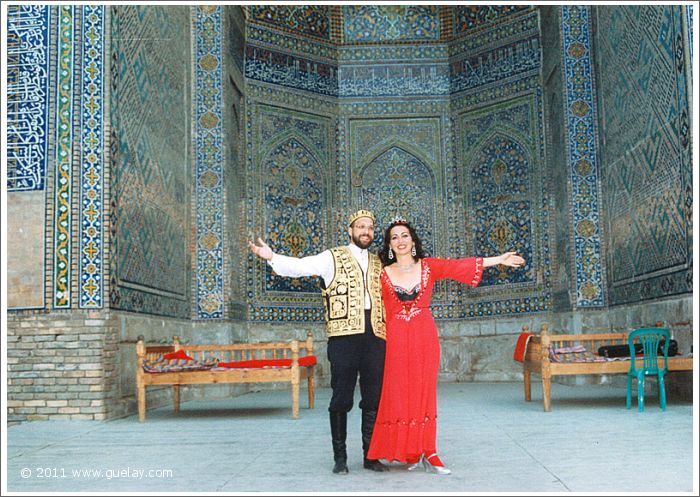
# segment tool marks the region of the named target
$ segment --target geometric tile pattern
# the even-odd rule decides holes
[[[262,236],[274,251],[293,256],[313,255],[331,246],[333,233],[329,219],[332,211],[330,189],[333,179],[333,157],[330,149],[334,144],[331,121],[326,117],[269,105],[264,105],[248,100],[246,104],[248,126],[246,130],[248,142],[247,167],[250,175],[246,183],[248,190],[247,214],[249,238]],[[265,262],[249,255],[247,259],[248,319],[255,321],[323,321],[324,317],[320,298],[318,277],[290,278],[276,276]]]
[[[43,189],[48,160],[49,128],[54,130],[53,182],[48,190],[53,202],[52,234],[53,270],[49,278],[51,305],[55,308],[103,308],[103,252],[104,126],[104,9],[100,7],[21,7],[9,8],[8,80],[9,110],[8,139],[9,190],[21,191]],[[49,57],[50,51],[56,62],[56,79],[49,78],[49,69],[53,64]],[[77,259],[73,258],[76,232],[77,236]],[[77,288],[79,297],[76,303],[73,298],[73,291]],[[49,111],[50,102],[54,102],[56,110]]]
[[[435,236],[437,227],[436,208],[433,200],[436,196],[436,181],[431,167],[418,157],[400,145],[395,145],[379,155],[363,168],[361,178],[360,205],[374,206],[374,212],[377,219],[377,226],[387,226],[395,216],[399,215],[410,220],[420,234],[424,250],[431,255],[437,253]],[[375,244],[380,247],[383,242],[383,230],[379,229],[375,237]]]
[[[597,56],[602,68],[600,78],[601,122],[605,122],[604,182],[610,306],[692,292],[693,277],[692,237],[693,177],[688,82],[691,72],[687,65],[682,6],[644,5],[640,6],[605,6],[605,15],[598,15],[599,44]],[[604,71],[605,67],[616,67],[617,71]]]
[[[532,261],[532,232],[531,228],[533,204],[530,199],[531,193],[532,162],[529,151],[522,142],[522,137],[506,131],[492,131],[484,137],[476,151],[465,155],[474,161],[469,168],[471,172],[470,183],[470,202],[475,214],[474,233],[478,254],[499,254],[509,250],[515,250],[528,261]],[[486,286],[520,282],[533,280],[532,265],[517,272],[510,272],[505,268],[498,268],[498,274],[490,273],[481,283]],[[522,112],[528,108],[508,109],[512,112]],[[491,114],[486,120],[493,122],[493,117],[498,117]]]
[[[469,226],[466,244],[472,254],[487,256],[499,254],[508,250],[515,250],[525,258],[527,264],[517,272],[497,265],[486,270],[480,286],[476,289],[464,289],[463,315],[467,317],[543,311],[550,309],[550,272],[546,182],[542,180],[540,170],[543,159],[542,104],[537,87],[526,95],[493,102],[473,110],[465,110],[460,119],[461,161],[463,165],[464,197],[466,216]]]
[[[322,251],[321,222],[323,209],[325,205],[322,187],[324,183],[323,169],[319,161],[299,137],[286,137],[267,152],[263,160],[261,171],[264,178],[264,201],[268,215],[264,232],[269,234],[269,243],[274,251],[294,257],[301,257]],[[270,266],[265,265],[265,292],[284,291],[315,292],[319,289],[316,278],[286,278],[275,276]]]
[[[539,18],[535,11],[475,32],[450,45],[364,45],[338,47],[335,53],[324,41],[296,40],[288,33],[274,33],[256,25],[248,30],[247,59],[264,62],[270,75],[294,74],[281,85],[262,73],[247,85],[247,183],[250,201],[247,219],[250,237],[261,234],[285,252],[313,253],[346,241],[345,215],[357,206],[372,208],[377,218],[374,247],[381,243],[383,227],[398,213],[407,217],[419,228],[427,252],[437,256],[494,255],[500,247],[511,245],[525,255],[529,266],[519,272],[488,268],[482,288],[473,289],[448,282],[439,283],[431,309],[438,320],[547,311],[551,308],[548,219],[549,198],[541,175],[544,153],[543,109],[540,86],[541,49],[538,32]],[[283,282],[270,279],[265,264],[248,258],[249,319],[253,321],[324,321],[317,283],[285,278]],[[314,89],[312,77],[297,76],[314,63],[338,66],[323,70],[326,75],[337,74],[337,101],[328,83]],[[335,138],[321,148],[313,143],[319,128],[328,136],[332,127],[327,116],[337,120]],[[286,186],[301,176],[296,170],[307,168],[310,181],[297,196]],[[302,200],[320,210],[307,217],[293,210]],[[472,81],[451,85],[451,75]],[[456,152],[456,131],[465,148]],[[285,239],[285,225],[293,225],[292,236]],[[286,181],[278,180],[290,167]],[[302,61],[295,76],[295,60]],[[304,230],[320,219],[320,225]],[[489,202],[499,209],[486,209]],[[481,115],[469,112],[481,108]],[[304,249],[318,242],[316,249]]]
[[[313,39],[296,35],[283,30],[276,29],[263,25],[253,23],[246,20],[245,25],[245,45],[251,44],[258,47],[278,49],[288,55],[295,55],[311,57],[315,60],[333,60],[337,59],[337,52],[339,47],[336,43]]]
[[[74,6],[59,6],[57,85],[55,172],[54,199],[54,238],[53,242],[54,264],[52,303],[54,308],[71,308],[72,249],[73,213],[72,205],[74,192],[73,187],[74,176],[73,171],[74,91],[74,59],[76,47],[74,41],[75,34],[74,19]]]
[[[110,307],[131,312],[186,318],[192,315],[194,279],[192,275],[193,217],[193,200],[192,113],[192,61],[183,55],[192,52],[190,8],[181,6],[156,6],[120,5],[110,7],[110,171]]]
[[[448,46],[450,52],[450,56],[456,59],[462,59],[466,56],[470,56],[485,50],[489,50],[499,46],[509,46],[516,40],[525,40],[540,32],[540,15],[537,9],[530,10],[526,9],[520,13],[509,16],[503,16],[494,25],[485,25],[483,29],[470,31],[464,36],[451,40]],[[518,54],[509,54],[507,50],[493,55],[497,58],[510,57],[518,57]],[[510,70],[517,70],[516,67]]]
[[[400,5],[396,6],[384,5],[357,5],[355,6],[343,6],[343,35],[345,43],[400,41],[404,42],[427,41],[438,41],[440,37],[440,25],[439,6],[433,5],[418,6],[414,5]]]
[[[49,71],[51,54],[49,50],[50,46],[49,33],[55,33],[55,29],[50,29],[50,7],[38,5],[17,5],[7,7],[7,112],[6,116],[7,130],[7,190],[15,191],[43,190],[48,158],[49,92],[49,85],[51,78]]]
[[[196,269],[195,314],[197,319],[220,319],[224,317],[224,232],[223,228],[224,206],[223,177],[224,153],[223,143],[222,82],[222,9],[216,6],[192,7],[195,42],[195,135],[196,217]]]
[[[454,36],[460,36],[466,34],[470,31],[490,26],[499,22],[504,18],[510,18],[514,14],[521,11],[531,9],[531,6],[521,6],[517,5],[511,6],[456,6],[452,7],[454,31]]]
[[[81,155],[80,228],[79,269],[79,291],[81,308],[103,308],[103,268],[104,246],[103,240],[104,180],[104,123],[104,63],[104,6],[83,6],[81,81],[81,123],[80,127],[81,139],[80,151]]]
[[[445,64],[450,54],[449,45],[443,44],[424,44],[414,43],[412,44],[375,44],[344,46],[338,46],[335,52],[337,60],[343,63],[357,63],[361,62],[395,64],[402,62],[413,62],[434,63],[438,61]]]
[[[330,11],[331,7],[327,5],[322,5],[286,6],[282,5],[276,6],[272,5],[252,6],[247,7],[249,15],[249,21],[273,25],[278,28],[282,28],[298,34],[316,37],[327,40],[330,40]]]
[[[440,166],[441,160],[440,131],[439,120],[435,118],[421,119],[357,119],[350,122],[351,154],[350,170],[352,178],[353,199],[350,203],[372,209],[377,220],[376,226],[385,228],[396,215],[404,216],[420,231],[424,249],[431,254],[443,253],[443,243],[438,243],[436,234],[444,224],[444,211],[437,208],[434,201],[438,192],[444,191],[444,176]],[[375,246],[379,247],[383,240],[383,228],[379,228],[375,234]]]
[[[448,95],[482,86],[497,85],[505,78],[524,77],[538,73],[540,61],[538,13],[525,11],[525,15],[502,16],[493,27],[444,45],[414,43],[405,45],[360,45],[335,45],[309,39],[305,39],[258,25],[249,26],[246,47],[245,72],[248,79],[339,98],[431,96]],[[415,14],[421,9],[405,6],[344,7],[344,13],[363,12],[362,22],[369,23],[378,22],[410,23],[401,13],[403,9],[410,9]],[[431,7],[420,7],[434,13],[437,19],[438,10]],[[431,16],[417,16],[425,20]]]
[[[585,6],[561,6],[562,18],[561,29],[566,125],[567,168],[569,172],[571,191],[572,247],[575,264],[575,306],[579,308],[592,308],[605,306],[606,290],[602,245],[600,210],[597,123],[591,41],[590,9]]]

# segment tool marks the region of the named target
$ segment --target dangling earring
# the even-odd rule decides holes
[[[391,248],[389,248],[388,253],[388,259],[391,260],[395,257],[394,256],[393,252]]]
[[[416,256],[416,252],[415,243],[412,247],[411,253],[414,258]]]

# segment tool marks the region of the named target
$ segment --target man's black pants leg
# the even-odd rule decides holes
[[[330,420],[331,434],[334,457],[334,463],[333,473],[340,474],[348,474],[346,445],[347,423],[347,413],[330,411]]]
[[[331,368],[331,382],[332,394],[329,410],[332,418],[338,413],[347,413],[352,409],[354,392],[358,376],[360,377],[361,402],[359,406],[363,412],[361,429],[364,455],[363,467],[377,471],[382,471],[387,468],[377,461],[369,461],[366,457],[378,409],[383,377],[385,346],[385,341],[375,336],[372,330],[369,311],[365,312],[365,332],[361,334],[333,337],[329,338],[327,353]],[[334,457],[336,445],[334,442]]]

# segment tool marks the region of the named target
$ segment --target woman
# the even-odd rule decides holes
[[[409,463],[408,470],[415,470],[422,463],[426,471],[439,474],[451,474],[436,454],[437,383],[440,360],[440,347],[436,327],[429,307],[434,284],[439,279],[450,278],[476,287],[481,281],[483,268],[499,264],[520,268],[526,261],[514,252],[507,252],[497,257],[452,259],[426,258],[420,239],[411,225],[405,219],[395,218],[386,230],[382,248],[378,254],[384,266],[381,275],[382,295],[386,313],[386,352],[383,384],[378,413],[367,458]]]

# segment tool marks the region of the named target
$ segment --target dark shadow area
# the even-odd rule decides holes
[[[233,419],[251,417],[275,417],[288,415],[291,420],[291,409],[287,407],[271,408],[266,407],[256,408],[245,407],[237,408],[200,408],[195,406],[182,408],[179,413],[164,411],[147,412],[146,422],[156,419],[209,418],[218,418]]]

